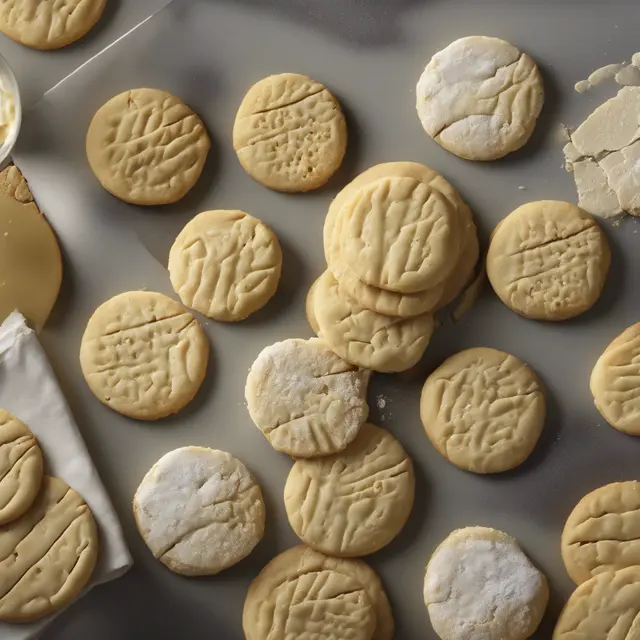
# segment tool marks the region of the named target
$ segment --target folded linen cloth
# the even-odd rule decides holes
[[[99,528],[100,538],[100,556],[92,580],[81,596],[94,586],[118,578],[131,567],[132,561],[120,524],[107,493],[99,477],[35,332],[28,327],[24,317],[15,311],[0,326],[0,407],[13,414],[28,426],[37,438],[45,456],[45,473],[61,478],[81,495],[90,506]],[[24,624],[0,623],[0,640],[31,640],[39,636],[56,614],[34,623]]]

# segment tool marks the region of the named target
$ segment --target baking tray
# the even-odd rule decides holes
[[[248,1],[174,2],[53,89],[27,117],[15,159],[27,176],[36,197],[62,239],[66,271],[62,295],[42,338],[120,516],[138,564],[128,576],[92,593],[57,621],[46,640],[168,638],[232,640],[241,639],[241,610],[248,583],[272,556],[297,542],[286,520],[281,492],[292,461],[274,451],[251,422],[242,397],[246,373],[259,350],[278,339],[312,335],[303,317],[306,289],[323,268],[321,233],[325,213],[332,196],[362,169],[379,162],[401,160],[421,161],[437,169],[458,188],[474,210],[483,240],[498,221],[523,202],[539,199],[576,199],[571,177],[563,171],[559,123],[577,124],[596,106],[598,94],[576,95],[572,85],[605,63],[628,59],[637,48],[640,13],[633,2],[480,2],[389,0],[374,2],[299,0]],[[549,639],[555,619],[573,587],[561,563],[559,544],[563,521],[581,496],[604,483],[637,477],[640,442],[607,426],[594,408],[588,389],[589,372],[602,350],[621,330],[640,319],[640,236],[634,220],[627,220],[619,227],[604,223],[612,244],[613,268],[604,296],[589,313],[561,325],[529,321],[505,309],[489,289],[459,324],[444,321],[420,366],[402,375],[375,375],[370,388],[371,420],[392,430],[416,461],[417,498],[411,519],[397,540],[368,560],[382,575],[395,611],[398,640],[434,638],[422,599],[423,569],[433,549],[453,529],[468,525],[490,525],[514,535],[550,580],[552,593],[548,612],[536,638]],[[83,326],[96,306],[116,292],[143,287],[172,294],[164,262],[173,239],[187,219],[207,208],[239,208],[258,216],[275,228],[284,248],[284,277],[276,298],[263,310],[237,326],[205,322],[213,352],[211,372],[196,400],[179,416],[150,425],[129,420],[101,405],[87,390],[77,362]],[[242,458],[259,478],[267,497],[268,523],[265,539],[246,561],[214,578],[189,580],[173,575],[151,557],[135,531],[129,501],[144,473],[165,451],[191,443],[225,449]],[[526,148],[494,163],[469,163],[446,153],[426,137],[415,113],[415,83],[431,55],[454,39],[471,33],[505,37],[536,58],[544,77],[548,97],[538,128]],[[547,389],[548,418],[540,444],[528,462],[513,472],[487,477],[468,474],[447,463],[431,446],[419,421],[419,393],[426,374],[451,353],[478,344],[500,348],[523,358],[539,373]],[[165,208],[141,209],[116,201],[97,184],[84,158],[84,135],[94,111],[112,95],[135,86],[159,87],[177,93],[205,119],[214,147],[199,184],[182,202]],[[325,83],[344,104],[350,131],[349,151],[343,167],[325,189],[304,195],[275,194],[252,181],[238,165],[230,140],[235,111],[248,86],[265,75],[284,71],[303,72]]]
[[[82,64],[156,12],[168,4],[169,0],[108,0],[102,17],[92,30],[82,39],[66,47],[52,51],[38,51],[22,45],[0,34],[0,54],[8,60],[16,76],[20,87],[22,103],[26,106],[31,106],[41,99],[44,93],[75,70]]]

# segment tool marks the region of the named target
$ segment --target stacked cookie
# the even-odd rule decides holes
[[[0,621],[17,623],[38,620],[66,606],[81,592],[91,577],[97,561],[99,546],[97,529],[92,513],[79,494],[60,479],[43,475],[43,454],[34,436],[25,424],[0,408]]]
[[[415,163],[403,162],[378,165],[364,172],[342,190],[331,204],[324,227],[324,247],[328,269],[316,282],[308,299],[307,312],[311,325],[334,352],[352,364],[380,372],[395,372],[408,369],[418,362],[426,349],[435,326],[434,313],[454,300],[472,278],[479,254],[477,234],[471,212],[454,188],[441,176],[426,166]]]

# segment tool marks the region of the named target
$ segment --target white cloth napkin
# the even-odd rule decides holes
[[[44,453],[46,473],[61,478],[81,495],[89,505],[98,524],[100,535],[100,557],[91,582],[82,594],[96,585],[118,578],[132,566],[132,560],[121,527],[108,495],[99,477],[42,348],[35,333],[26,324],[24,317],[19,312],[13,312],[0,327],[0,407],[13,414],[26,424],[36,436]],[[37,637],[56,614],[32,624],[12,624],[0,623],[0,640],[30,640]]]

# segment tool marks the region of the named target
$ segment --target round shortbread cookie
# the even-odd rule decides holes
[[[361,173],[339,193],[330,205],[323,231],[325,255],[330,269],[339,281],[341,289],[361,306],[384,315],[396,315],[402,317],[411,317],[432,311],[447,305],[458,295],[471,278],[479,252],[477,233],[471,212],[452,186],[441,176],[427,166],[411,162],[392,162],[377,165]],[[374,287],[362,281],[341,258],[338,239],[342,228],[336,228],[340,221],[338,214],[345,203],[359,188],[383,178],[406,177],[413,178],[439,191],[461,214],[456,222],[460,227],[459,231],[462,250],[458,261],[449,277],[444,281],[427,290],[411,294],[404,294]]]
[[[79,494],[58,478],[44,476],[40,493],[32,506],[22,517],[0,528],[0,620],[8,622],[30,622],[44,617],[69,605],[89,582],[98,558],[99,540],[97,528],[92,513]]]
[[[62,259],[56,236],[45,218],[36,205],[25,179],[17,168],[12,165],[0,172],[0,323],[15,310],[20,311],[34,329],[39,330],[43,327],[58,297],[62,280]]]
[[[265,507],[261,489],[245,465],[229,453],[201,447],[184,447],[165,454],[144,477],[133,498],[133,510],[137,527],[144,541],[154,556],[174,572],[187,576],[214,575],[244,559],[262,539],[265,525]]]
[[[608,346],[598,360],[592,372],[590,380],[590,388],[597,408],[610,425],[622,432],[633,435],[640,435],[640,364],[640,322],[627,329]]]
[[[276,292],[280,278],[282,266],[282,251],[276,235],[265,223],[243,212],[234,210],[216,210],[200,213],[187,224],[177,237],[170,251],[168,267],[172,285],[184,304],[216,320],[233,322],[243,320],[266,304]]]
[[[124,92],[112,98],[99,109],[91,121],[86,140],[86,154],[93,173],[106,190],[121,200],[138,205],[163,205],[178,201],[195,185],[203,169],[210,147],[210,139],[202,120],[178,98],[165,91],[146,88],[140,88]]]
[[[80,352],[80,364],[87,384],[99,400],[121,414],[141,420],[155,420],[178,412],[192,400],[206,375],[209,352],[207,339],[199,323],[181,304],[159,293],[144,291],[134,291],[118,295],[103,303],[92,315],[83,334]]]
[[[471,160],[494,160],[518,149],[525,144],[533,132],[544,101],[544,89],[542,79],[534,60],[506,41],[492,37],[473,36],[458,39],[433,56],[418,81],[416,92],[416,106],[421,123],[428,135],[444,148],[460,157]]]
[[[240,105],[233,128],[233,145],[241,165],[250,176],[265,186],[282,192],[303,192],[318,188],[327,182],[340,165],[345,154],[347,142],[347,131],[346,122],[338,101],[323,85],[304,75],[286,73],[267,77],[252,86]]]
[[[609,484],[599,488],[588,494],[578,503],[568,518],[563,531],[561,548],[563,561],[569,575],[576,584],[581,584],[595,575],[609,571],[616,571],[625,567],[640,565],[640,481],[628,481]]]
[[[296,461],[289,474],[284,491],[284,501],[290,524],[302,541],[317,550],[335,557],[356,557],[372,554],[388,544],[400,533],[410,514],[414,500],[415,478],[411,460],[401,445],[388,431],[366,422],[355,439],[343,452],[327,457]]]
[[[37,497],[42,483],[43,467],[43,455],[36,439],[26,425],[9,413],[0,408],[0,526],[12,521],[23,515],[31,506]]]
[[[592,217],[571,203],[558,201],[537,201],[523,205],[502,220],[492,236],[487,257],[487,274],[493,288],[504,304],[519,314],[532,319],[559,321],[574,317],[588,310],[599,298],[605,283],[610,263],[609,244],[602,230]]]
[[[297,546],[278,555],[268,563],[250,585],[244,604],[242,624],[246,640],[387,640],[384,626],[378,636],[377,617],[384,608],[375,582],[365,585],[363,579],[372,580],[373,572],[361,568],[362,562],[349,561],[348,565],[343,561],[327,557],[304,546]]]
[[[632,566],[613,572],[607,572],[597,575],[578,586],[570,597],[559,618],[552,636],[553,640],[637,640],[640,636],[640,628],[638,622],[638,616],[640,612],[640,566]]]
[[[499,473],[513,468],[524,462],[536,445],[544,424],[546,410],[544,396],[539,380],[532,370],[514,356],[491,348],[472,348],[458,353],[449,358],[427,378],[422,391],[420,409],[422,423],[431,442],[441,455],[460,468],[477,473]]]
[[[355,437],[368,416],[366,397],[369,373],[350,364],[334,353],[318,337],[309,340],[290,339],[268,346],[261,352],[251,367],[246,383],[245,396],[251,418],[275,449],[296,457],[311,457],[328,455],[343,450]]]
[[[349,362],[360,367],[382,372],[398,372],[411,368],[421,359],[428,345],[434,329],[434,317],[428,314],[407,318],[385,316],[361,307],[340,292],[338,283],[330,271],[326,271],[317,282],[317,288],[314,297],[314,313],[322,338],[334,352]]]
[[[502,532],[484,527],[470,527],[454,531],[437,547],[426,568],[424,587],[424,598],[433,628],[442,640],[524,640],[532,636],[542,620],[549,598],[547,579],[531,562],[513,538]]]
[[[340,230],[335,229],[333,242],[339,242],[339,256],[359,278],[372,286],[402,293],[415,293],[429,289],[446,280],[452,271],[460,254],[462,244],[458,210],[439,191],[416,179],[407,177],[391,177],[371,182],[356,190],[340,209],[336,223],[340,222]]]
[[[45,50],[57,49],[68,45],[80,39],[87,34],[102,16],[107,0],[11,0],[0,4],[0,31],[12,39],[22,44],[36,49]]]

